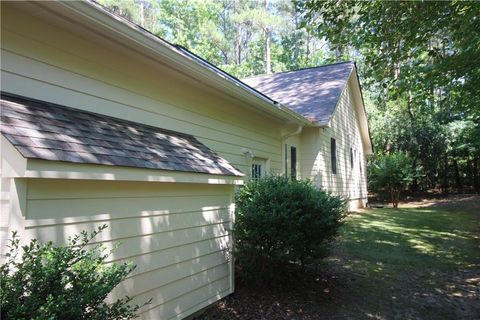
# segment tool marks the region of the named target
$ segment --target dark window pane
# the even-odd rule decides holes
[[[353,170],[354,165],[354,161],[353,148],[350,148],[350,159],[351,167]]]
[[[331,163],[332,173],[335,174],[337,173],[336,158],[336,140],[333,138],[331,138]]]
[[[291,176],[292,180],[295,180],[297,175],[296,166],[297,168],[297,152],[296,147],[291,147]]]

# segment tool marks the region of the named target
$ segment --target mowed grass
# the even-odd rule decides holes
[[[390,209],[370,209],[360,213],[349,215],[333,248],[332,254],[319,265],[313,265],[302,273],[293,274],[285,283],[285,288],[270,287],[250,288],[237,281],[235,294],[223,300],[197,319],[205,320],[222,319],[301,319],[305,320],[320,319],[414,319],[418,320],[443,319],[480,319],[480,197],[473,197],[467,202],[457,201],[433,202],[430,207]]]
[[[406,209],[373,209],[361,214],[355,214],[350,216],[342,231],[338,247],[342,248],[342,252],[355,260],[358,259],[364,262],[366,267],[365,272],[389,271],[385,269],[428,267],[429,266],[441,269],[465,268],[478,266],[480,256],[479,245],[479,216],[466,212],[452,212],[446,209],[432,208],[408,208]],[[379,266],[383,264],[386,266],[383,270]]]
[[[335,256],[329,260],[345,274],[351,273],[359,277],[349,285],[348,299],[357,306],[346,307],[346,317],[355,315],[359,318],[397,319],[455,319],[462,318],[466,319],[480,317],[480,240],[479,236],[480,224],[480,213],[454,210],[438,207],[422,207],[418,208],[384,209],[372,209],[362,213],[349,216],[336,246]]]

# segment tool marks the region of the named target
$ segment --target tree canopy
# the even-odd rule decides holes
[[[413,189],[441,188],[445,191],[480,191],[479,173],[480,153],[480,1],[402,1],[246,0],[103,0],[99,1],[112,10],[171,42],[183,46],[224,70],[239,78],[259,74],[292,70],[346,60],[357,60],[368,113],[374,147],[378,154],[402,152],[408,155],[412,168],[420,166],[424,169],[423,179],[413,182]]]

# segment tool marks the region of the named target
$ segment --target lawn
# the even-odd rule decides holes
[[[470,200],[475,202],[459,205],[455,202],[410,208],[390,209],[371,209],[361,213],[350,215],[334,248],[333,255],[319,267],[311,268],[300,275],[293,276],[281,286],[272,286],[268,288],[249,288],[237,281],[236,293],[220,302],[198,319],[480,319],[480,212],[476,204],[480,197]]]

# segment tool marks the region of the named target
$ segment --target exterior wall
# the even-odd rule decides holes
[[[95,240],[110,249],[120,240],[121,245],[109,260],[117,262],[132,261],[138,266],[133,273],[114,290],[112,297],[134,296],[137,304],[153,298],[152,302],[141,314],[141,319],[168,319],[186,316],[233,292],[233,266],[230,257],[231,238],[227,231],[231,226],[233,215],[233,186],[196,184],[48,179],[27,179],[25,190],[25,216],[23,237],[64,243],[68,236],[106,224],[110,226]]]
[[[318,185],[333,193],[341,195],[350,200],[350,209],[354,209],[360,207],[365,206],[367,199],[366,174],[366,163],[363,143],[362,143],[355,106],[354,96],[351,89],[353,80],[351,78],[343,92],[333,116],[329,127],[321,128],[309,128],[305,130],[302,136],[302,145],[303,155],[301,164],[302,166],[302,173],[304,177],[309,177]],[[330,147],[331,138],[336,139],[337,173],[333,175],[332,170]],[[354,155],[353,168],[351,167],[350,156],[350,148],[354,149]]]
[[[2,3],[2,49],[1,79],[3,91],[139,122],[194,135],[204,144],[218,153],[239,169],[246,173],[250,172],[249,162],[242,149],[249,149],[258,157],[268,160],[269,171],[280,172],[282,168],[281,121],[268,117],[249,106],[191,78],[187,74],[160,63],[113,40],[102,37],[86,28],[80,28],[73,24],[68,28],[63,20],[60,27],[56,25],[59,18],[38,14],[34,16]]]

